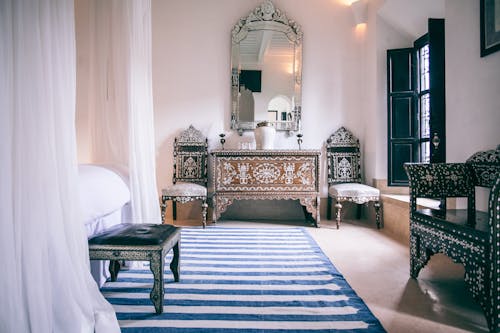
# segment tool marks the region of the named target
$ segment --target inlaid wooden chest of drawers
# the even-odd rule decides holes
[[[214,192],[213,201],[214,208],[212,221],[216,222],[220,216],[234,200],[254,200],[273,199],[298,200],[305,209],[313,217],[315,226],[319,226],[320,217],[319,210],[319,160],[321,152],[317,150],[216,150],[211,152],[213,159]]]

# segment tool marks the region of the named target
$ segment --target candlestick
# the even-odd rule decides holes
[[[302,133],[298,133],[297,136],[297,140],[299,148],[300,151],[301,148],[301,144],[303,141],[302,139],[303,135]]]
[[[222,150],[224,150],[224,143],[226,142],[225,138],[225,134],[224,133],[220,133],[222,134],[219,134],[220,138],[220,142],[222,147]]]

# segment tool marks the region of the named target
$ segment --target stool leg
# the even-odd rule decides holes
[[[207,214],[208,205],[206,201],[207,200],[203,200],[202,205],[202,220],[203,228],[207,227],[206,226]]]
[[[163,272],[163,265],[162,250],[153,252],[150,261],[150,269],[153,274],[154,280],[153,287],[150,294],[150,298],[155,308],[156,313],[159,314],[163,312],[164,285]]]
[[[120,270],[120,264],[118,260],[110,260],[109,266],[109,270],[111,277],[111,281],[114,282],[117,280],[117,276]]]
[[[170,268],[173,274],[175,282],[179,282],[180,278],[180,251],[180,240],[176,243],[173,248],[173,258],[170,264]]]
[[[320,205],[321,201],[319,196],[317,196],[316,199],[316,215],[314,220],[314,224],[316,228],[319,228],[320,220]]]
[[[212,198],[212,205],[213,209],[212,212],[212,222],[214,225],[217,221],[217,214],[218,210],[217,205],[218,203],[217,196],[215,193],[214,196]]]
[[[177,218],[177,203],[174,199],[172,203],[173,211],[173,220],[176,220]]]
[[[341,216],[342,204],[337,200],[335,205],[336,211],[337,209],[336,216],[336,225],[337,229],[339,229],[341,222]]]

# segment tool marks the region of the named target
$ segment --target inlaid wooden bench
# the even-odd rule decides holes
[[[89,239],[89,255],[91,260],[110,260],[109,268],[111,276],[111,281],[116,281],[118,273],[120,269],[120,260],[136,261],[149,261],[150,265],[150,269],[153,274],[154,282],[150,295],[157,314],[163,313],[164,285],[164,279],[163,275],[164,259],[168,252],[173,248],[173,258],[170,265],[175,281],[178,282],[180,277],[180,247],[181,229],[172,225],[158,224],[119,224],[101,233],[94,236]]]
[[[409,177],[410,193],[410,276],[415,279],[434,253],[443,253],[454,261],[463,265],[465,269],[465,283],[484,311],[491,332],[500,333],[500,158],[500,147],[495,150],[476,153],[468,159],[466,163],[404,164]],[[476,211],[475,192],[476,186],[490,188],[488,212]],[[416,198],[429,198],[440,199],[442,204],[440,209],[420,209],[416,203]],[[446,198],[463,197],[467,198],[467,209],[446,209]]]

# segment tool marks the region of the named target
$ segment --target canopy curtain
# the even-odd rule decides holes
[[[92,140],[90,152],[92,163],[123,166],[128,172],[131,191],[132,223],[161,223],[156,179],[152,85],[151,24],[151,0],[91,0],[88,9],[89,20],[88,27],[90,35],[88,45],[89,69],[87,110],[77,110],[88,113],[89,136]]]
[[[0,280],[0,332],[120,332],[112,306],[102,297],[90,273],[86,232],[80,216],[78,192],[75,123],[75,103],[76,81],[74,9],[73,0],[35,0],[31,1],[1,0],[0,5],[0,218],[1,223],[0,242],[0,263],[3,270]]]

